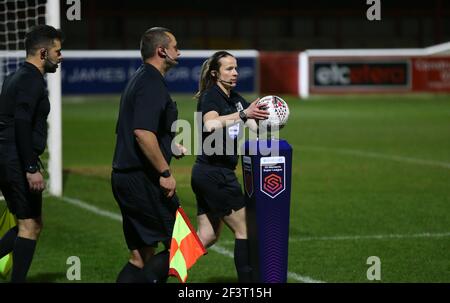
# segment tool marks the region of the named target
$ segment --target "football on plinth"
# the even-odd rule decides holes
[[[259,121],[259,127],[269,129],[276,128],[280,129],[285,126],[288,120],[289,114],[289,109],[287,103],[280,97],[271,95],[261,98],[257,103],[258,106],[263,105],[259,108],[269,111],[269,115],[268,119]]]

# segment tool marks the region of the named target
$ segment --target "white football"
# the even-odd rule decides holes
[[[259,121],[260,127],[267,127],[271,128],[276,127],[281,128],[287,123],[289,115],[289,108],[286,102],[280,97],[271,95],[261,98],[257,103],[257,105],[263,105],[263,108],[269,112],[269,116],[267,120],[263,120]]]

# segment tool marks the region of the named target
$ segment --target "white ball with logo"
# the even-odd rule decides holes
[[[289,108],[286,102],[280,97],[271,95],[261,98],[257,103],[257,105],[263,105],[262,109],[263,108],[269,112],[269,116],[268,119],[259,121],[259,126],[263,128],[268,128],[270,129],[276,127],[280,129],[285,126],[288,120],[289,116]]]

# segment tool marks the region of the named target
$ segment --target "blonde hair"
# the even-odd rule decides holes
[[[220,66],[220,59],[229,56],[234,57],[233,55],[225,51],[219,51],[214,53],[211,57],[204,61],[202,65],[200,75],[198,92],[195,94],[194,98],[199,99],[202,93],[206,90],[213,86],[216,82],[217,77],[210,72],[214,71],[219,72]]]

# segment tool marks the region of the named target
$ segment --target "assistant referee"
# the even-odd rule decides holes
[[[167,279],[169,260],[169,248],[176,211],[178,204],[175,198],[176,181],[172,175],[169,166],[172,156],[171,143],[174,135],[170,129],[178,114],[176,103],[172,101],[163,77],[169,69],[177,64],[177,59],[180,54],[175,36],[166,28],[155,27],[148,30],[142,35],[140,50],[144,62],[129,81],[122,95],[116,130],[117,137],[113,162],[113,170],[111,179],[113,193],[122,213],[125,239],[131,256],[117,277],[117,283],[163,282]],[[167,249],[154,256],[155,249],[160,241]]]

